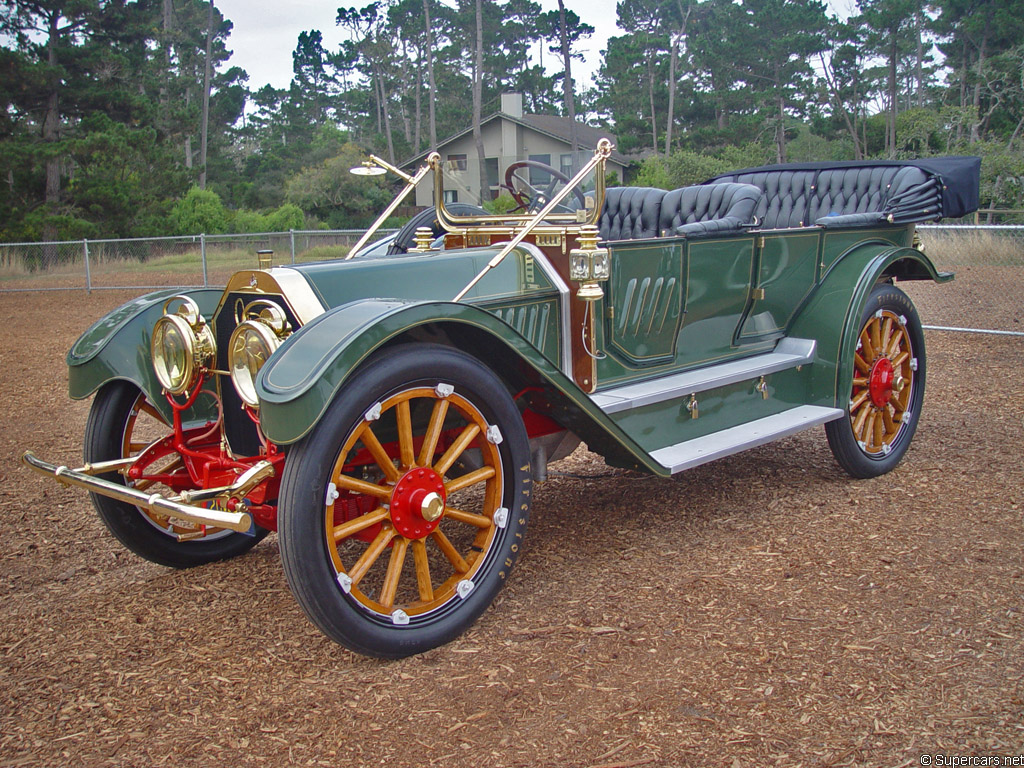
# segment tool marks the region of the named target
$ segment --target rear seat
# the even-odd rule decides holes
[[[865,166],[841,168],[806,170],[769,170],[719,176],[706,185],[713,189],[724,181],[751,184],[765,193],[753,211],[762,229],[805,227],[816,224],[827,227],[863,225],[883,222],[891,209],[902,203],[905,195],[915,194],[928,180],[928,176],[919,168],[911,166]]]
[[[681,188],[668,192],[656,188],[625,187],[611,188],[606,191],[604,206],[598,223],[601,240],[609,241],[684,235],[690,237],[741,230],[754,224],[753,212],[762,196],[760,190],[749,184],[724,183]]]
[[[669,235],[685,235],[689,237],[742,230],[754,225],[754,211],[763,196],[758,188],[750,184],[732,183],[723,183],[680,188],[667,193],[663,200],[659,227],[662,232]]]

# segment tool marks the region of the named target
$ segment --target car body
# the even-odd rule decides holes
[[[361,653],[396,658],[450,641],[477,619],[506,580],[522,545],[534,482],[582,440],[611,464],[664,476],[822,424],[839,464],[856,478],[889,472],[902,459],[918,423],[925,383],[924,341],[919,319],[897,280],[948,280],[916,245],[914,222],[964,214],[977,206],[978,158],[769,167],[742,171],[679,190],[605,189],[603,166],[612,146],[605,140],[577,175],[531,171],[512,191],[524,212],[492,216],[472,207],[446,210],[443,165],[436,155],[413,177],[396,170],[408,182],[379,222],[432,170],[437,206],[387,241],[367,246],[370,232],[346,260],[240,271],[221,289],[156,292],[127,303],[88,329],[68,354],[70,396],[95,398],[85,437],[85,466],[71,471],[25,454],[34,469],[90,491],[103,521],[128,548],[158,563],[181,568],[243,553],[270,530],[277,530],[288,583],[308,616],[330,637]]]

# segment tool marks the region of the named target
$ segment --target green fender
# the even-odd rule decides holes
[[[563,403],[559,413],[571,413],[572,430],[592,434],[595,429],[614,441],[639,464],[660,475],[667,472],[617,426],[575,384],[515,330],[490,312],[472,305],[449,302],[408,301],[395,299],[366,299],[345,304],[322,315],[292,334],[261,369],[255,384],[260,398],[261,427],[268,438],[279,444],[289,444],[302,438],[314,427],[351,374],[379,348],[417,330],[446,330],[453,339],[472,330],[477,340],[486,339],[486,355],[491,358],[503,357],[507,367],[527,366],[539,380],[558,391]],[[467,349],[471,353],[482,349]]]
[[[939,272],[927,256],[916,249],[875,242],[863,244],[849,251],[836,261],[823,277],[819,287],[793,323],[790,333],[793,337],[817,339],[817,347],[809,390],[815,394],[808,400],[813,404],[842,408],[847,408],[853,380],[853,357],[860,331],[860,322],[863,309],[874,285],[882,279],[922,280],[929,279],[939,283],[953,280],[953,273]]]
[[[151,364],[150,349],[150,333],[156,321],[163,313],[163,306],[167,299],[176,295],[188,295],[196,301],[203,315],[208,318],[212,315],[223,293],[222,289],[166,289],[142,295],[114,310],[96,322],[80,336],[68,353],[66,359],[69,369],[69,394],[74,399],[83,399],[92,395],[103,385],[114,380],[127,380],[137,385],[168,420],[171,412]],[[196,414],[197,419],[205,414]]]

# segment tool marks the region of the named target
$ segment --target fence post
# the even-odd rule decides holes
[[[209,287],[208,278],[207,258],[206,247],[205,233],[201,233],[200,237],[201,249],[201,257],[203,276],[203,287]]]
[[[290,238],[290,242],[291,264],[295,264],[296,253],[295,248],[295,234],[294,229],[289,229]]]
[[[85,270],[86,286],[87,294],[91,294],[91,282],[90,261],[88,243],[87,239],[83,239],[84,264]]]

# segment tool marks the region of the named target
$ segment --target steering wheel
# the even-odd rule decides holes
[[[524,212],[533,213],[542,209],[553,196],[559,184],[568,185],[571,179],[558,170],[542,162],[531,160],[513,162],[507,168],[505,174],[505,182],[501,187],[508,190],[518,206],[513,212]],[[549,174],[549,182],[542,188],[535,187],[529,180],[529,174],[519,175],[518,171],[523,169],[535,169]],[[585,208],[585,199],[580,189],[576,188],[572,191],[579,204],[580,209]],[[558,206],[562,212],[571,212],[570,207]]]

